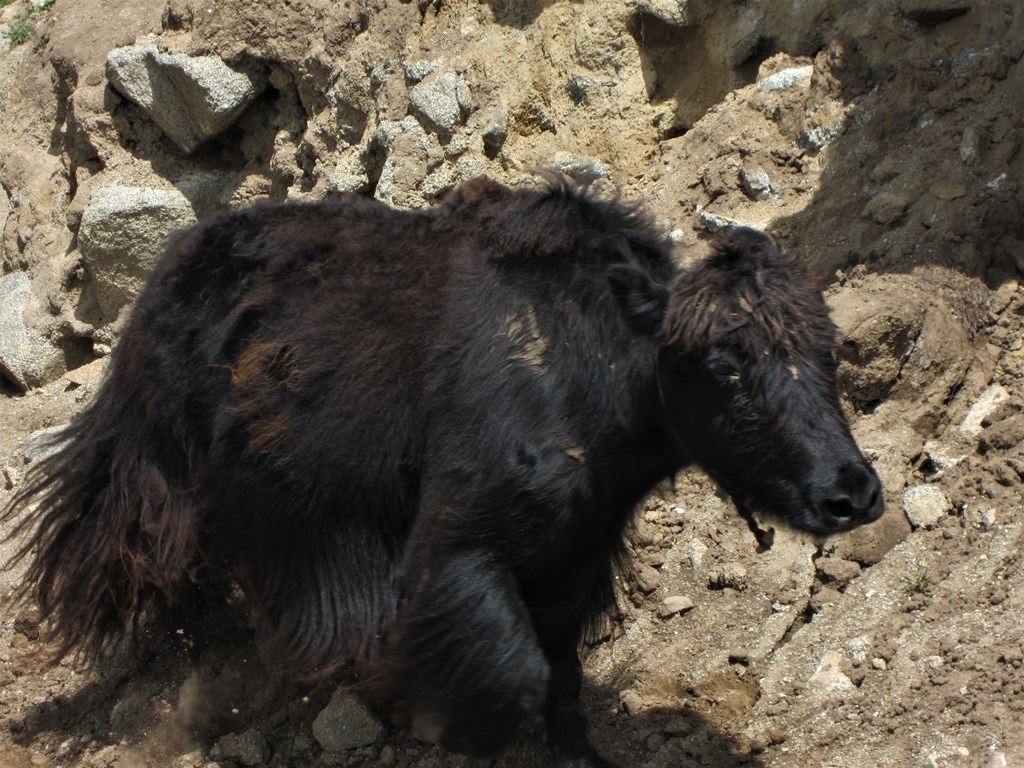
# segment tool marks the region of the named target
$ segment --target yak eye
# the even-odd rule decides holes
[[[741,371],[738,362],[730,357],[722,356],[716,356],[708,360],[708,369],[715,378],[724,383],[737,387],[741,385],[742,381]]]

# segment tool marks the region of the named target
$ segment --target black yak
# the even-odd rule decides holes
[[[508,742],[524,718],[544,714],[554,766],[607,766],[589,743],[579,705],[579,643],[614,601],[613,580],[631,513],[651,488],[689,464],[702,466],[736,501],[802,529],[828,534],[875,520],[883,509],[880,481],[853,441],[835,389],[835,332],[820,290],[802,266],[761,232],[738,228],[695,267],[680,272],[653,224],[635,207],[554,182],[539,190],[514,190],[481,178],[464,185],[436,208],[410,213],[358,198],[311,204],[264,205],[216,217],[179,235],[153,273],[126,326],[103,387],[85,413],[62,433],[59,451],[36,467],[6,514],[31,508],[15,532],[27,533],[28,587],[66,652],[97,654],[135,631],[140,616],[174,613],[202,585],[230,579],[241,586],[264,627],[274,663],[298,679],[342,678],[423,737],[474,756],[494,754]]]

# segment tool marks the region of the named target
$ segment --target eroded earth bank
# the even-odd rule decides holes
[[[597,747],[623,766],[935,766],[1024,765],[1024,448],[1024,298],[1023,7],[1015,0],[813,0],[449,1],[61,0],[29,6],[18,0],[0,11],[0,504],[8,501],[39,449],[39,435],[70,420],[94,392],[128,306],[167,234],[211,213],[266,199],[315,199],[351,191],[407,207],[428,206],[462,181],[484,173],[513,184],[533,183],[528,169],[547,165],[645,203],[672,236],[682,263],[703,254],[712,235],[735,222],[765,227],[821,274],[850,359],[841,366],[843,397],[859,441],[886,481],[888,511],[880,524],[820,542],[780,529],[766,553],[709,481],[692,472],[651,496],[631,536],[638,576],[621,584],[620,612],[587,659],[585,698]],[[224,613],[217,642],[197,656],[119,654],[100,670],[48,665],[34,613],[11,605],[19,569],[0,571],[0,766],[470,766],[474,762],[386,730],[354,700],[282,681],[261,661],[242,602]],[[493,766],[544,766],[540,729],[532,727]]]

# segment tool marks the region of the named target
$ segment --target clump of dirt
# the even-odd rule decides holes
[[[623,766],[1004,766],[1024,762],[1022,552],[1024,545],[1024,303],[1023,177],[1024,10],[1010,0],[887,0],[872,4],[752,2],[419,2],[296,0],[287,3],[77,1],[36,8],[33,38],[0,56],[0,282],[18,272],[31,277],[31,298],[6,321],[50,356],[41,387],[11,373],[23,356],[5,337],[0,346],[0,505],[12,497],[46,430],[68,422],[94,392],[119,328],[118,311],[99,303],[105,264],[90,250],[116,187],[173,204],[193,218],[263,199],[317,199],[350,190],[411,207],[431,204],[460,182],[483,172],[512,184],[528,183],[528,168],[549,165],[644,202],[673,237],[681,263],[700,257],[714,234],[738,223],[764,227],[819,272],[843,335],[840,381],[854,433],[885,481],[888,512],[876,525],[822,541],[778,528],[765,548],[706,477],[689,471],[645,502],[630,540],[637,578],[620,583],[620,609],[603,638],[587,651],[585,699],[598,749]],[[96,670],[48,664],[36,617],[13,601],[21,573],[0,570],[0,763],[13,766],[466,765],[470,762],[395,732],[338,751],[313,723],[335,705],[328,686],[308,690],[278,678],[261,658],[241,600],[216,617],[211,637],[197,647],[173,647],[157,636],[139,654],[128,648]],[[214,57],[263,88],[235,122],[189,155],[109,81],[104,64],[112,49],[148,44],[165,56]],[[494,766],[545,765],[541,730],[531,725]],[[0,46],[8,29],[30,9],[22,0],[0,9]],[[147,221],[117,210],[112,223]],[[0,544],[4,561],[18,542]]]

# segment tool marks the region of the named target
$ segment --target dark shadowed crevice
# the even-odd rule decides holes
[[[713,41],[704,25],[685,27],[674,26],[646,12],[637,12],[630,22],[630,31],[640,52],[641,68],[648,97],[652,104],[672,105],[671,119],[661,125],[662,139],[668,139],[684,134],[714,106],[722,101],[730,91],[754,81],[761,62],[776,51],[775,42],[768,40],[759,40],[749,55],[736,67],[730,67],[723,52],[715,50]]]

